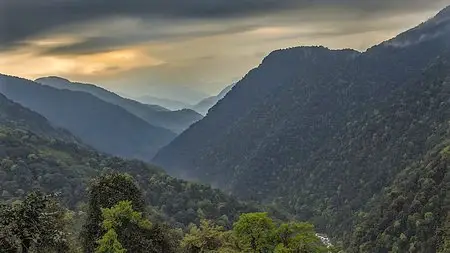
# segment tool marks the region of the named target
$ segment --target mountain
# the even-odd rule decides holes
[[[173,85],[167,85],[149,84],[142,87],[139,91],[138,96],[143,97],[147,96],[154,97],[160,99],[172,101],[176,101],[180,102],[184,104],[191,105],[196,103],[209,95],[194,88],[191,88],[187,86]]]
[[[179,133],[185,130],[193,123],[201,119],[201,115],[191,110],[186,109],[172,112],[158,105],[153,105],[143,104],[133,100],[125,98],[107,90],[91,84],[77,83],[58,77],[46,77],[37,79],[36,82],[59,89],[65,89],[75,91],[80,91],[89,93],[109,103],[120,106],[129,112],[143,119],[152,125],[168,129],[174,132]]]
[[[165,108],[157,105],[141,104],[133,100],[124,98],[112,92],[100,87],[90,84],[76,82],[72,82],[64,78],[59,77],[55,76],[51,76],[47,77],[42,77],[33,81],[35,82],[55,88],[60,89],[65,89],[75,91],[80,91],[89,93],[107,102],[121,106],[127,108],[124,108],[131,111],[135,110],[137,111],[141,110],[145,110],[149,108],[158,111],[169,111]]]
[[[221,91],[218,95],[205,98],[201,100],[201,101],[194,105],[170,99],[159,98],[147,95],[136,98],[139,101],[145,103],[159,105],[163,107],[167,108],[171,110],[191,109],[203,115],[206,115],[209,109],[213,106],[227,94],[231,90],[234,84],[228,86]]]
[[[85,143],[103,152],[117,156],[149,160],[157,150],[168,143],[175,137],[175,133],[165,129],[151,125],[120,107],[106,102],[88,93],[57,89],[39,84],[28,80],[10,76],[0,75],[0,92],[10,99],[44,116],[54,125],[68,130],[78,137]]]
[[[0,96],[0,202],[11,202],[24,197],[29,191],[40,190],[46,193],[58,193],[58,199],[67,207],[75,211],[87,201],[86,191],[89,181],[94,177],[106,172],[117,172],[130,174],[139,184],[146,202],[154,211],[153,217],[168,222],[175,226],[184,228],[192,222],[198,223],[201,218],[205,218],[220,221],[229,226],[240,213],[260,210],[256,205],[241,202],[219,191],[206,186],[187,182],[170,177],[157,167],[146,164],[140,161],[129,161],[99,153],[89,148],[68,140],[75,138],[68,133],[53,127],[44,117]],[[60,132],[64,138],[55,137]]]
[[[197,104],[191,107],[194,110],[204,115],[206,115],[207,114],[209,109],[215,105],[218,101],[224,98],[229,91],[233,88],[234,84],[226,87],[216,96],[209,97],[204,99]]]
[[[78,143],[80,144],[79,140],[71,135],[67,130],[55,128],[50,125],[46,118],[26,108],[19,106],[15,103],[6,98],[3,94],[0,94],[0,125],[7,128],[14,129],[17,131],[33,131],[36,133],[49,139],[59,139],[68,141]]]
[[[153,160],[173,175],[208,182],[242,197],[277,203],[296,214],[302,219],[309,219],[332,236],[350,244],[350,235],[358,222],[358,216],[370,210],[369,218],[360,228],[356,241],[368,245],[378,244],[380,251],[367,250],[363,247],[350,252],[406,252],[404,244],[415,245],[411,252],[436,252],[442,241],[438,232],[448,208],[449,196],[435,195],[426,189],[449,184],[447,164],[436,162],[429,166],[422,159],[450,136],[448,131],[450,84],[449,62],[450,56],[450,13],[445,10],[435,17],[417,27],[362,53],[349,50],[331,50],[321,47],[301,47],[275,51],[265,58],[259,67],[251,71],[216,105],[211,109],[205,118],[192,126],[159,152]],[[408,182],[425,193],[417,197],[421,204],[404,212],[410,200],[416,197],[406,191]],[[403,223],[409,215],[414,215],[423,226],[409,227]],[[393,201],[392,212],[384,213],[387,202],[406,193],[406,199]],[[431,211],[435,220],[431,224],[422,216]],[[409,166],[414,166],[417,173],[411,178],[407,176]],[[427,205],[425,195],[435,197],[431,205]],[[360,237],[365,231],[370,227],[370,235]],[[382,189],[394,189],[390,196]],[[420,180],[431,176],[435,182]],[[398,217],[399,224],[388,227]],[[402,238],[400,243],[394,235]]]
[[[190,108],[193,106],[191,105],[186,103],[171,99],[158,98],[153,96],[147,95],[143,96],[141,96],[136,98],[136,100],[142,102],[142,103],[159,105],[170,110],[179,110],[183,109]]]

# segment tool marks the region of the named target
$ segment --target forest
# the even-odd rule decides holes
[[[81,143],[67,131],[52,127],[45,118],[0,95],[0,148],[1,152],[0,175],[1,184],[0,221],[0,252],[151,252],[264,252],[268,251],[285,252],[326,252],[333,249],[317,236],[313,225],[301,222],[295,222],[289,214],[281,212],[275,207],[240,201],[208,186],[188,182],[170,177],[160,169],[136,160],[127,160],[99,153]]]
[[[362,52],[350,49],[335,50],[320,46],[300,46],[273,51],[255,68],[218,96],[207,98],[205,103],[216,103],[204,116],[190,109],[171,111],[160,106],[141,103],[96,86],[55,77],[33,81],[0,73],[0,253],[238,253],[450,253],[450,6],[435,16],[417,26]]]
[[[145,205],[141,190],[132,177],[126,174],[113,173],[103,175],[93,180],[89,187],[86,211],[73,212],[64,208],[58,201],[58,194],[47,195],[38,191],[30,193],[21,200],[17,200],[9,204],[0,204],[0,248],[4,253],[29,252],[93,252],[97,253],[154,252],[184,252],[188,253],[209,252],[300,252],[310,253],[331,252],[339,252],[333,246],[328,245],[317,236],[313,224],[292,221],[285,223],[274,219],[265,212],[245,213],[240,215],[229,229],[213,221],[202,218],[199,225],[191,224],[184,229],[171,227],[164,223],[151,219],[153,211]]]

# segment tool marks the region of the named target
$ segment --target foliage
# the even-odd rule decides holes
[[[92,181],[89,193],[89,198],[88,217],[82,231],[83,246],[85,252],[95,252],[122,251],[139,253],[164,252],[174,252],[177,247],[178,240],[174,230],[168,228],[163,225],[156,225],[151,223],[144,215],[146,209],[142,197],[141,191],[129,175],[114,173],[101,176]]]
[[[118,240],[118,236],[115,230],[113,229],[109,229],[102,237],[98,242],[99,245],[95,252],[96,253],[125,253],[126,251]]]
[[[302,222],[302,223],[291,222],[289,223],[285,223],[280,225],[276,231],[276,239],[279,243],[274,251],[276,252],[325,252],[325,253],[330,251],[318,237],[312,224]]]
[[[134,210],[131,201],[127,200],[128,201],[120,201],[118,204],[111,208],[102,208],[102,214],[103,220],[102,225],[104,229],[108,230],[112,229],[116,229],[122,226],[124,222],[130,222],[135,224],[140,227],[145,228],[149,228],[152,226],[150,222],[142,217],[142,213],[140,213]]]
[[[234,224],[233,229],[238,239],[240,248],[246,252],[265,252],[273,250],[274,235],[273,233],[274,229],[274,225],[272,219],[268,217],[267,213],[247,213],[249,214],[244,214],[239,217],[238,221]]]
[[[190,229],[181,242],[181,246],[185,252],[193,252],[191,253],[200,252],[209,252],[213,250],[216,250],[222,247],[224,243],[223,240],[223,234],[224,228],[216,225],[212,224],[212,222],[207,220],[202,220],[199,228],[193,224]]]
[[[117,235],[116,231],[119,232],[119,238],[127,237],[138,241],[134,242],[120,242],[126,250],[127,246],[140,243],[142,238],[136,237],[131,237],[136,231],[149,230],[151,225],[146,223],[141,214],[145,209],[141,191],[129,175],[113,173],[115,174],[107,174],[93,180],[89,190],[89,202],[87,218],[81,234],[85,252],[93,252],[97,247],[97,241],[109,241],[114,239],[113,235]],[[100,239],[105,232],[108,237]]]
[[[102,208],[102,218],[103,216],[102,227],[106,232],[98,242],[98,246],[95,252],[108,252],[108,250],[115,250],[119,252],[163,252],[171,252],[174,250],[170,247],[166,247],[168,244],[168,240],[163,233],[155,233],[149,220],[145,219],[141,213],[134,210],[131,201],[120,201],[118,204],[111,208]],[[158,240],[158,236],[163,238],[164,246]],[[163,251],[157,249],[164,248]]]
[[[312,253],[329,252],[332,250],[322,243],[315,233],[313,225],[306,223],[297,223],[293,222],[287,223],[275,224],[271,218],[267,216],[267,213],[247,213],[241,215],[238,220],[234,225],[232,230],[227,231],[222,227],[213,224],[209,221],[202,221],[200,227],[192,226],[190,232],[185,235],[181,243],[181,247],[185,253],[224,252],[253,252],[257,253],[264,252],[294,252]]]
[[[440,249],[444,250],[448,245],[448,212],[450,208],[450,174],[449,159],[446,155],[447,145],[443,144],[435,148],[420,162],[412,165],[400,174],[391,186],[386,188],[378,199],[373,200],[367,210],[361,213],[351,239],[350,251],[355,252],[365,252],[369,250],[379,252],[409,252],[413,253],[426,252],[436,252]]]
[[[66,239],[67,235],[64,218],[65,212],[53,198],[53,196],[43,194],[39,192],[32,192],[23,201],[19,201],[9,205],[0,204],[0,243],[1,249],[7,252],[60,252],[67,249],[67,243]]]

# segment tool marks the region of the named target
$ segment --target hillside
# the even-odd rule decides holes
[[[17,104],[7,99],[4,95],[0,94],[0,126],[6,127],[17,130],[29,131],[33,131],[37,134],[44,136],[49,139],[58,139],[76,143],[81,144],[77,138],[76,138],[66,130],[52,127],[49,122],[45,118],[38,114],[28,109],[21,106],[17,106]]]
[[[94,177],[108,171],[114,171],[131,174],[141,187],[146,203],[156,211],[156,216],[179,227],[183,227],[192,222],[198,223],[200,218],[220,220],[229,225],[240,213],[258,210],[254,206],[242,203],[233,198],[207,186],[191,183],[173,178],[167,175],[160,169],[139,161],[129,161],[104,155],[74,143],[58,138],[52,138],[36,133],[41,133],[43,129],[52,133],[60,132],[51,126],[49,122],[39,115],[24,108],[18,104],[8,101],[5,97],[0,96],[1,109],[0,134],[0,202],[5,201],[9,202],[19,198],[23,198],[25,194],[33,190],[39,189],[45,192],[57,192],[65,206],[73,209],[78,208],[86,199],[86,192],[87,183]],[[4,104],[9,104],[6,111]],[[11,127],[22,125],[28,127]]]
[[[34,80],[36,82],[59,89],[65,89],[75,91],[80,91],[89,93],[107,102],[121,107],[138,117],[142,118],[150,124],[158,127],[165,128],[176,133],[180,133],[186,129],[192,124],[202,118],[201,115],[192,110],[186,109],[174,111],[171,111],[158,105],[153,105],[143,104],[133,100],[122,97],[114,93],[100,87],[94,85],[74,82],[58,77],[45,77]]]
[[[449,247],[450,239],[450,162],[450,142],[447,140],[432,149],[422,158],[407,167],[398,175],[393,183],[383,191],[380,197],[372,200],[362,212],[358,213],[357,224],[350,238],[350,252],[387,252],[394,249],[400,252],[436,252],[437,246],[444,252],[443,247],[446,242]]]
[[[168,143],[175,137],[174,133],[166,129],[153,126],[118,106],[106,102],[88,93],[57,89],[20,78],[0,75],[0,92],[10,99],[21,104],[42,115],[54,125],[68,130],[87,144],[105,153],[130,158],[137,158],[148,161],[158,149]]]
[[[186,178],[192,178],[211,183],[245,198],[274,201],[288,208],[304,219],[309,219],[334,236],[344,238],[352,228],[356,216],[371,198],[377,198],[385,187],[395,187],[395,179],[405,168],[425,156],[429,151],[448,137],[447,133],[450,107],[448,101],[450,83],[449,78],[450,18],[445,11],[427,22],[363,53],[347,50],[335,51],[320,47],[302,47],[275,51],[265,58],[259,67],[249,72],[222,101],[212,108],[206,117],[181,135],[156,155],[154,162],[163,166],[172,174]]]

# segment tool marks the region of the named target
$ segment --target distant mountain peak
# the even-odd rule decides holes
[[[344,56],[351,58],[356,57],[362,53],[355,50],[349,49],[330,49],[326,47],[322,46],[302,46],[298,47],[292,47],[284,49],[276,50],[272,52],[262,60],[261,66],[268,67],[281,64],[288,62],[294,65],[305,64],[318,63],[317,61],[323,57],[329,57],[333,58],[339,56]]]
[[[45,80],[48,81],[54,81],[63,82],[67,84],[69,84],[72,82],[69,80],[61,77],[55,76],[49,76],[45,77],[42,77],[35,80],[35,82],[38,82],[39,83]]]
[[[290,55],[294,55],[298,58],[300,56],[306,59],[313,55],[317,53],[326,53],[330,52],[343,53],[353,53],[356,55],[361,53],[357,51],[352,49],[330,49],[326,47],[322,46],[300,46],[298,47],[293,47],[282,49],[276,50],[270,53],[264,60],[271,59],[275,57]]]

